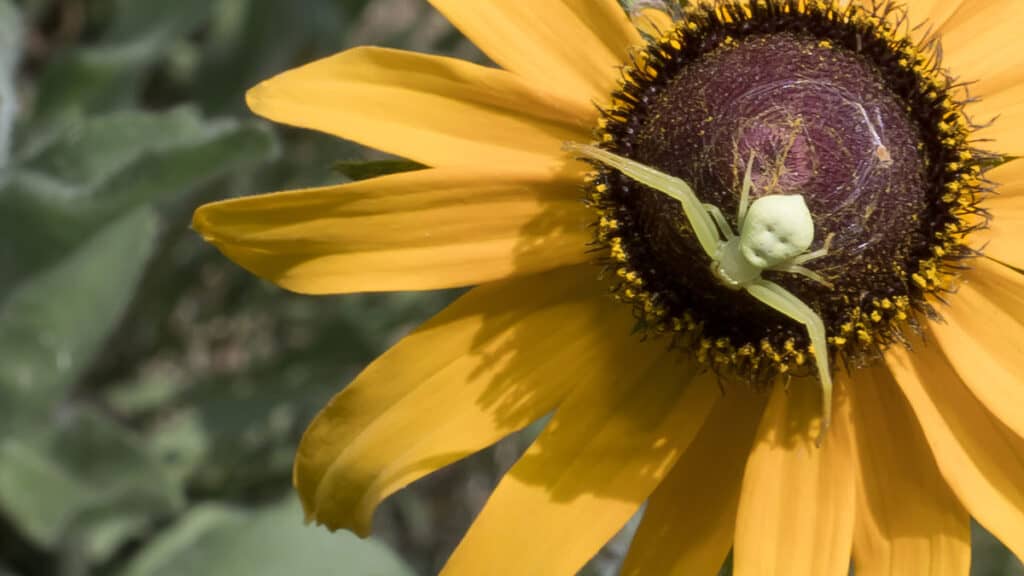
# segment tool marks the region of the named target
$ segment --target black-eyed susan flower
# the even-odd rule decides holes
[[[367,535],[375,506],[396,490],[553,412],[541,435],[505,476],[444,569],[446,574],[574,574],[645,502],[649,503],[622,571],[626,574],[714,574],[732,549],[737,575],[846,575],[851,558],[858,574],[967,574],[971,516],[1024,558],[1024,251],[1024,165],[1011,159],[1024,152],[1024,53],[1018,40],[1024,12],[1017,0],[907,0],[897,3],[820,0],[724,0],[640,11],[633,24],[614,0],[432,0],[434,6],[502,68],[379,48],[358,48],[284,73],[255,87],[247,97],[253,111],[275,121],[322,131],[423,163],[427,169],[355,183],[212,203],[197,210],[193,225],[232,260],[288,289],[312,294],[478,286],[385,353],[328,404],[306,431],[296,458],[294,480],[311,520]],[[677,201],[601,163],[584,164],[562,149],[566,142],[589,143],[681,179],[732,228],[747,172],[752,197],[801,194],[812,215],[819,258],[805,264],[813,273],[762,272],[814,311],[826,326],[828,349],[812,346],[802,325],[720,280]],[[837,386],[830,427],[817,445],[823,412],[814,364],[825,358]]]

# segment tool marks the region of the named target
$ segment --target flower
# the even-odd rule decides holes
[[[299,446],[293,479],[311,520],[367,535],[375,507],[390,494],[439,468],[475,452],[553,411],[545,430],[501,482],[444,569],[446,574],[574,574],[644,503],[649,502],[622,573],[714,574],[732,548],[736,574],[846,574],[851,557],[859,574],[967,574],[971,516],[1024,558],[1024,276],[1024,164],[1006,160],[1024,153],[1024,52],[1016,45],[1024,14],[1015,0],[905,0],[906,9],[818,0],[723,0],[684,10],[645,9],[632,24],[614,0],[432,0],[433,5],[502,68],[379,48],[358,48],[285,72],[248,92],[252,110],[276,122],[316,129],[422,163],[431,168],[354,183],[218,202],[197,209],[193,226],[233,261],[289,290],[314,294],[477,286],[376,360],[316,417]],[[818,382],[802,368],[813,354],[798,325],[713,283],[673,202],[606,168],[579,163],[561,149],[565,142],[590,142],[596,133],[602,145],[686,178],[718,205],[733,205],[744,160],[756,157],[755,188],[805,193],[820,232],[837,236],[825,266],[835,290],[789,274],[777,277],[828,322],[837,393],[830,428],[819,448],[814,440],[821,418]],[[935,68],[933,41],[942,43],[942,66],[962,84]],[[997,117],[996,122],[972,128],[965,119]],[[724,111],[720,116],[697,114],[696,104]],[[852,303],[850,294],[874,292],[880,297]]]

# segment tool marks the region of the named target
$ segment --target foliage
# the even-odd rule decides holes
[[[290,459],[305,423],[342,384],[400,334],[451,299],[451,294],[362,295],[344,299],[308,299],[286,294],[236,269],[187,228],[193,207],[210,199],[338,180],[331,163],[366,154],[354,145],[314,134],[276,128],[246,113],[242,94],[250,84],[305,60],[342,49],[350,29],[367,25],[364,2],[247,0],[165,2],[157,0],[0,0],[0,573],[59,574],[285,573],[306,570],[344,574],[410,574],[408,565],[383,544],[305,526],[289,487]]]

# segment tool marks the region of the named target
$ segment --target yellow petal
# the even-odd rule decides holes
[[[357,48],[296,68],[262,82],[247,93],[247,103],[255,113],[278,122],[322,131],[432,166],[454,166],[485,167],[509,170],[560,172],[580,170],[578,163],[570,160],[560,149],[564,140],[588,141],[597,115],[592,105],[584,106],[545,89],[545,85],[532,85],[507,72],[454,59],[372,47]]]
[[[641,8],[631,15],[631,19],[634,25],[639,31],[652,37],[657,38],[673,29],[675,25],[672,16],[662,10],[654,8]]]
[[[988,126],[977,130],[974,135],[979,139],[978,145],[987,150],[1004,155],[1017,156],[1024,156],[1024,81],[997,93],[987,95],[978,101],[967,106],[967,112],[972,115],[974,121],[979,124],[992,123]]]
[[[946,21],[956,10],[963,0],[904,0],[903,4],[907,7],[908,14],[911,20],[910,24],[915,27],[923,23],[926,25],[930,24],[934,27],[941,27]]]
[[[987,176],[997,184],[997,195],[985,199],[983,207],[989,211],[991,217],[989,228],[971,233],[967,238],[971,245],[984,251],[985,255],[1024,270],[1024,191],[1024,161],[1014,160],[994,170]]]
[[[1024,13],[1018,0],[986,0],[982,2],[965,2],[941,26],[941,35],[943,50],[943,63],[956,75],[965,80],[978,81],[971,88],[971,93],[983,98],[1001,90],[1024,78],[1024,71],[1020,70],[1024,62],[1024,46],[1018,33],[1024,24]]]
[[[1024,152],[1024,44],[1019,33],[1024,25],[1024,13],[1018,0],[986,0],[982,2],[963,2],[942,26],[940,32],[943,48],[943,64],[953,75],[969,83],[969,94],[981,100],[968,105],[967,111],[977,123],[983,125],[994,119],[993,125],[977,130],[977,138],[992,140],[982,143],[984,147],[1000,154],[1018,155]]]
[[[475,284],[516,275],[523,275],[584,261],[591,232],[586,228],[592,217],[571,186],[538,178],[508,177],[483,169],[431,169],[378,178],[344,185],[242,198],[205,205],[196,211],[192,225],[228,257],[258,275],[294,291],[308,293],[338,293],[393,290],[420,290]]]
[[[890,14],[891,20],[898,28],[898,33],[908,33],[913,40],[922,43],[926,43],[941,32],[942,28],[954,13],[962,0],[903,0],[900,4],[906,7],[906,19],[901,11],[895,11]],[[876,0],[840,0],[840,5],[850,2],[864,7],[872,11],[877,5]]]
[[[987,409],[1020,437],[1024,439],[1024,377],[1020,374],[1024,367],[1024,276],[1004,265],[979,257],[971,262],[972,269],[965,277],[956,294],[948,297],[950,305],[939,310],[946,322],[932,322],[930,327],[935,339],[960,378]]]
[[[983,407],[957,377],[944,355],[933,345],[928,345],[916,337],[911,339],[914,352],[896,346],[885,352],[888,368],[906,397],[920,424],[941,473],[960,501],[975,519],[1005,544],[1019,557],[1024,557],[1024,442]]]
[[[294,481],[309,517],[333,529],[346,528],[367,536],[374,509],[384,498],[417,479],[483,448],[551,411],[576,384],[604,376],[602,362],[615,352],[606,332],[627,334],[632,321],[628,309],[607,299],[607,288],[594,279],[592,266],[586,265],[475,288],[380,357],[329,403],[304,433],[295,461]]]
[[[619,67],[627,61],[629,48],[640,43],[641,39],[616,0],[429,0],[454,25],[500,66],[519,75],[532,84],[547,87],[582,106],[592,107],[592,102],[606,103],[619,78]]]
[[[630,518],[659,483],[696,434],[720,393],[713,374],[694,378],[695,368],[683,363],[678,351],[667,350],[665,341],[641,342],[627,333],[608,330],[604,336],[619,342],[621,349],[598,362],[600,374],[584,380],[564,402],[542,434],[502,480],[442,572],[447,575],[490,575],[575,574]]]
[[[765,404],[766,396],[739,389],[730,389],[716,405],[698,435],[651,497],[621,572],[622,576],[640,576],[650,574],[669,576],[710,575],[717,573],[732,546],[743,469]]]
[[[850,391],[859,468],[856,521],[853,551],[857,576],[903,575],[940,576],[967,576],[970,566],[970,518],[941,476],[913,413],[884,367],[856,371]]]
[[[795,380],[787,387],[776,385],[761,423],[745,469],[736,524],[734,555],[734,575],[743,576],[846,576],[849,566],[854,518],[854,471],[849,437],[848,402],[843,397],[844,377],[837,379],[837,395],[832,426],[820,448],[815,445],[821,409],[820,391],[817,381],[811,379]]]
[[[940,33],[949,20],[954,14],[963,0],[905,0],[909,22],[914,37],[918,39],[923,40],[936,33]],[[873,0],[862,0],[862,3],[870,6]]]

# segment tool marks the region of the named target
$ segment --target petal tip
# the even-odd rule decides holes
[[[215,236],[212,232],[212,228],[209,217],[209,210],[210,204],[205,204],[200,206],[194,211],[190,225],[190,228],[200,235],[204,241],[211,243],[215,243]]]
[[[246,91],[245,96],[245,101],[247,106],[252,113],[258,116],[266,118],[265,109],[266,94],[270,89],[270,85],[271,80],[265,80]]]

